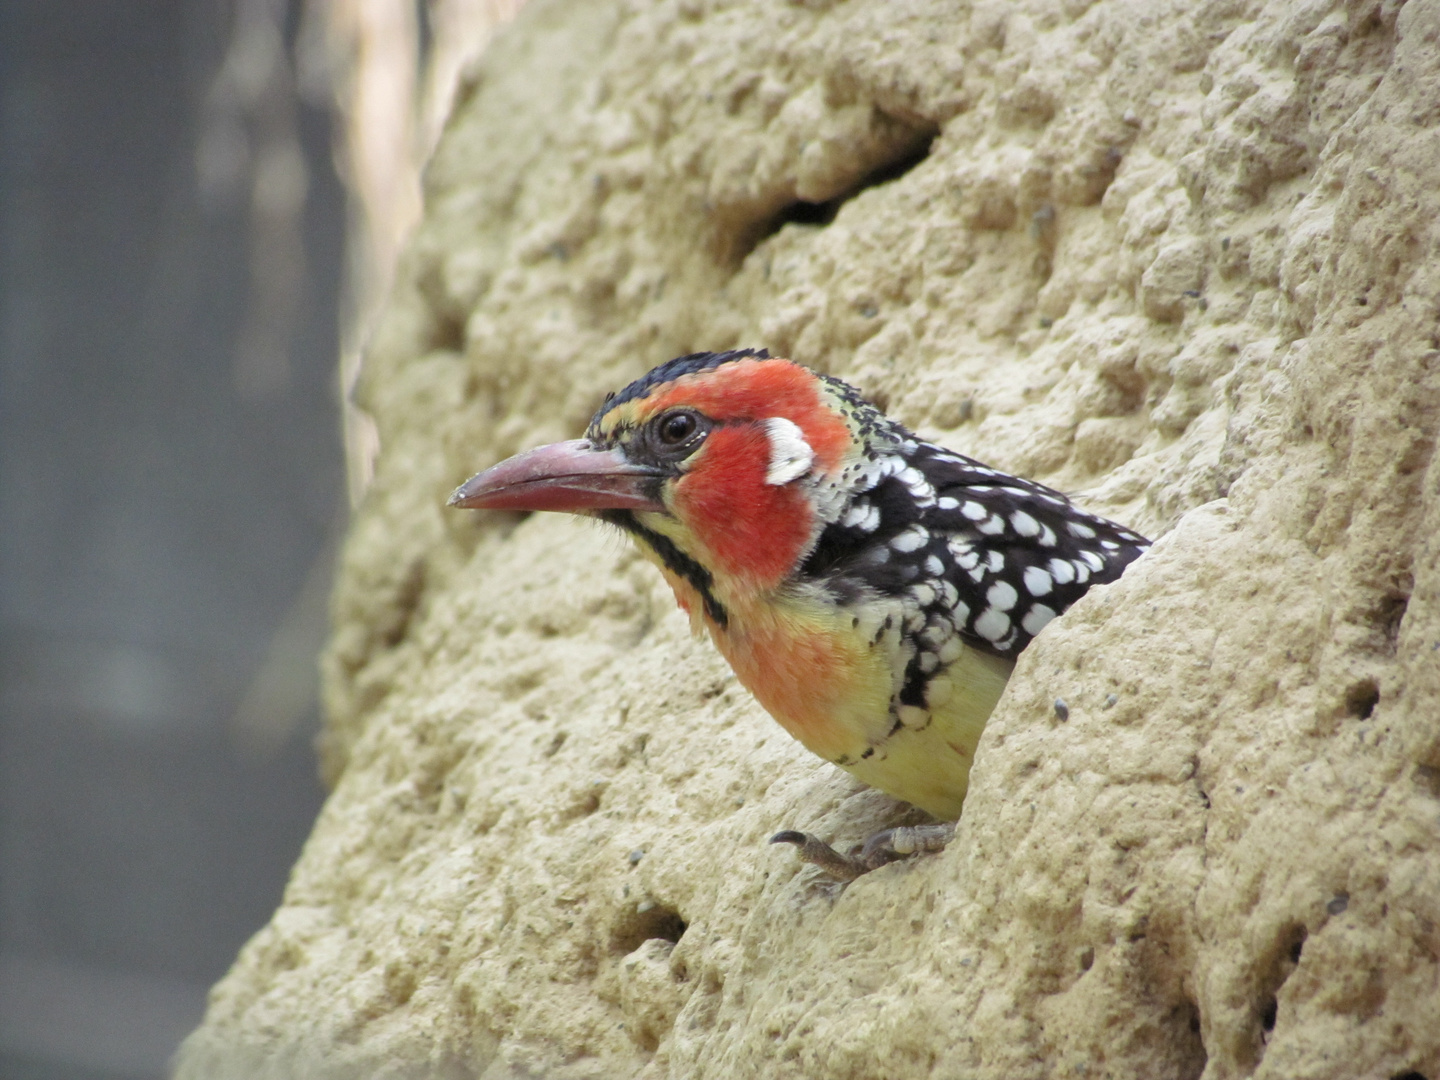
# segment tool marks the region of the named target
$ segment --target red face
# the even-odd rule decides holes
[[[580,512],[629,511],[713,574],[750,589],[770,589],[790,575],[813,539],[816,523],[810,498],[795,476],[776,472],[777,454],[799,450],[813,463],[802,472],[835,470],[852,440],[847,423],[825,402],[814,374],[784,359],[740,359],[662,382],[642,396],[622,398],[592,424],[588,439],[556,444],[523,453],[471,479],[450,498],[459,507]],[[783,447],[777,443],[774,419],[788,421]]]

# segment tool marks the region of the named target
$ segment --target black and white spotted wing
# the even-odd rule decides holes
[[[1120,525],[1083,510],[1056,490],[991,469],[971,458],[904,435],[891,453],[877,455],[859,467],[845,512],[823,531],[801,574],[826,584],[842,603],[867,591],[904,601],[907,635],[918,643],[905,698],[919,698],[929,674],[948,663],[960,641],[998,656],[1014,658],[1052,618],[1064,611],[1095,584],[1112,581],[1149,546],[1148,541]]]
[[[946,576],[954,582],[969,615],[959,630],[975,646],[1002,656],[1016,656],[1047,623],[1082,597],[1092,586],[1118,579],[1125,568],[1148,549],[1149,541],[1117,523],[1085,511],[1053,489],[988,468],[975,460],[930,444],[919,443],[910,463],[934,493],[933,505],[925,505],[920,521],[934,538],[927,548],[954,566]]]

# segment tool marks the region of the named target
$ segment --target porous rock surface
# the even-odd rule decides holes
[[[847,3],[535,1],[477,68],[428,176],[428,209],[366,368],[362,402],[379,420],[384,453],[346,548],[328,657],[325,766],[334,788],[273,921],[246,946],[181,1055],[179,1076],[1001,1078],[1098,1077],[1440,1078],[1440,342],[1440,2],[1374,0],[851,0]],[[654,569],[598,525],[554,515],[463,514],[442,505],[464,476],[520,448],[577,434],[604,394],[672,354],[754,344],[852,380],[901,419],[945,444],[1064,489],[1160,539],[1152,553],[1048,628],[1022,659],[981,743],[956,843],[948,850],[833,887],[766,837],[796,826],[848,844],[908,813],[792,744],[685,624]]]

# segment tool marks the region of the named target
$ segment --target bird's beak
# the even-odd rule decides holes
[[[454,492],[447,502],[451,506],[468,509],[537,510],[576,512],[605,509],[662,511],[664,507],[658,498],[657,470],[629,462],[619,449],[599,450],[587,440],[579,439],[543,446],[515,455],[472,477]]]

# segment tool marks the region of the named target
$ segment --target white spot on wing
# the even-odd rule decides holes
[[[1009,632],[1011,627],[1010,618],[1004,613],[988,607],[975,622],[974,629],[979,634],[992,642],[997,642]]]
[[[962,569],[972,570],[978,565],[980,558],[979,552],[968,543],[954,539],[949,542],[950,549],[958,564]]]
[[[1026,512],[1017,510],[1011,514],[1010,519],[1011,525],[1018,534],[1025,537],[1037,536],[1040,532],[1040,526],[1036,519]]]
[[[814,453],[800,428],[794,422],[782,417],[770,417],[763,421],[770,445],[770,459],[765,481],[769,485],[781,485],[797,479],[809,472],[814,459]]]
[[[1058,584],[1067,584],[1075,580],[1075,567],[1067,561],[1060,559],[1051,559],[1047,565],[1050,572]]]
[[[1002,581],[991,586],[988,590],[986,596],[987,601],[991,608],[1003,611],[1008,611],[1015,606],[1018,600],[1018,593],[1014,586]]]
[[[1025,632],[1033,636],[1039,633],[1041,629],[1056,617],[1056,612],[1044,604],[1033,604],[1020,623]]]
[[[867,500],[859,499],[847,510],[840,522],[843,527],[861,528],[871,508],[871,504]]]
[[[898,480],[911,490],[912,494],[927,493],[933,494],[933,489],[922,473],[913,467],[906,467],[896,474]]]
[[[978,521],[982,520],[988,516],[988,510],[981,504],[972,500],[967,500],[961,508],[961,513],[967,518],[973,521]]]
[[[1045,596],[1052,591],[1054,581],[1051,575],[1045,570],[1039,567],[1032,566],[1026,568],[1023,575],[1023,582],[1026,589],[1032,596]]]
[[[924,527],[916,525],[895,536],[890,542],[892,547],[899,552],[906,553],[916,551],[928,541],[929,533]]]
[[[1096,531],[1088,525],[1075,521],[1066,522],[1066,529],[1075,537],[1087,539],[1092,539],[1096,537]]]
[[[977,525],[977,529],[980,533],[988,535],[997,535],[1004,532],[1005,528],[1004,520],[997,515],[989,517]]]

